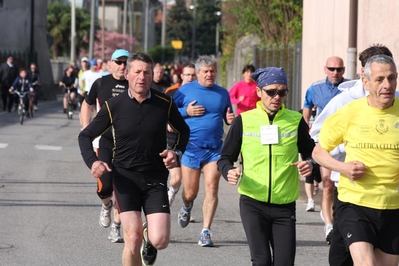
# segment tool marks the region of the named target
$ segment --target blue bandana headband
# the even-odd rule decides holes
[[[254,73],[251,74],[251,78],[256,82],[257,82],[259,88],[262,88],[269,85],[276,84],[282,84],[287,85],[287,79],[286,74],[283,68],[272,67],[269,67],[265,68],[261,68],[257,69]]]

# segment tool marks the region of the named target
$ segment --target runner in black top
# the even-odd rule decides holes
[[[129,52],[125,50],[119,49],[114,52],[111,58],[111,68],[110,70],[112,74],[104,76],[96,80],[91,87],[82,104],[80,118],[81,118],[82,128],[86,128],[90,121],[93,107],[96,107],[96,111],[99,111],[106,101],[124,91],[128,89],[128,82],[125,78],[126,62]],[[102,202],[102,206],[99,220],[99,224],[103,227],[109,227],[111,224],[111,212],[112,202],[111,200],[113,191],[111,174],[107,172],[97,179],[97,193]],[[105,162],[110,165],[112,158],[112,150],[114,146],[113,138],[111,130],[108,130],[103,133],[100,139],[96,138],[94,145],[97,150],[97,154],[100,160]],[[110,233],[108,237],[113,243],[118,242],[124,242],[120,232],[120,217],[116,206],[114,206],[114,221],[111,227]]]
[[[93,176],[98,178],[106,172],[112,172],[115,197],[118,203],[125,239],[125,245],[121,260],[127,265],[140,265],[140,259],[139,252],[141,241],[143,241],[141,253],[143,265],[153,265],[157,254],[157,250],[166,248],[169,242],[170,232],[170,213],[167,195],[167,185],[168,169],[175,167],[180,156],[185,149],[189,136],[189,129],[171,98],[164,94],[151,89],[153,61],[150,56],[140,53],[134,53],[129,56],[127,66],[127,79],[129,83],[129,90],[108,101],[89,125],[79,134],[79,143],[82,155]],[[113,128],[115,145],[112,166],[100,160],[93,151],[91,140],[109,128]],[[170,124],[177,134],[177,141],[170,151],[166,149],[166,124]],[[142,227],[142,208],[146,217],[147,223]]]

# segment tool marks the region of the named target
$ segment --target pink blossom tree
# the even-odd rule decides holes
[[[120,33],[115,32],[111,32],[105,31],[104,34],[104,58],[102,58],[102,42],[101,44],[102,36],[102,31],[98,30],[96,33],[96,38],[94,42],[94,46],[93,53],[94,58],[99,58],[106,59],[110,60],[112,53],[117,49],[124,49],[130,52],[134,52],[137,42],[135,38],[130,38],[129,35],[124,35]],[[87,56],[87,53],[82,52],[80,56]]]

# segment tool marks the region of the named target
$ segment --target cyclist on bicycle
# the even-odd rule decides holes
[[[41,86],[41,77],[39,71],[37,70],[37,66],[35,63],[31,63],[30,68],[30,69],[27,73],[27,77],[31,83],[33,88],[35,92],[34,100],[34,104],[33,108],[35,112],[36,111],[39,109],[37,107],[39,94]]]
[[[68,88],[70,88],[70,95],[72,102],[72,103],[76,104],[76,97],[77,93],[78,79],[75,73],[73,66],[69,65],[65,70],[64,73],[64,77],[63,75],[62,81],[59,82],[59,86],[64,86],[65,88],[64,92],[63,105],[63,110],[65,114],[67,112],[68,102]]]
[[[34,95],[34,89],[33,89],[31,84],[27,78],[27,74],[26,70],[22,69],[17,77],[14,81],[10,89],[9,90],[10,93],[12,93],[16,90],[19,92],[30,92],[31,95]],[[25,111],[28,111],[29,107],[29,96],[31,96],[27,93],[24,97]],[[18,95],[14,94],[15,110],[18,108]]]

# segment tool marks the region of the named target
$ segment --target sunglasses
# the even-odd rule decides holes
[[[127,61],[116,60],[112,60],[118,65],[126,64],[124,65],[126,66],[127,65]]]
[[[285,97],[288,94],[289,90],[287,89],[284,90],[272,89],[267,90],[262,88],[260,89],[263,90],[267,95],[271,97],[275,97],[277,95],[281,97]]]
[[[329,71],[334,72],[334,71],[341,72],[343,71],[344,67],[336,67],[338,68],[330,67],[326,67]]]

